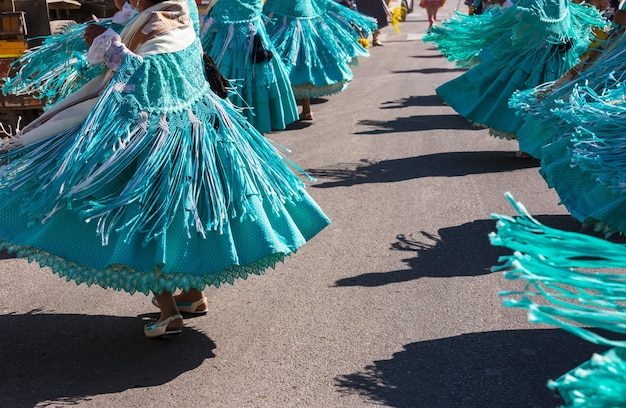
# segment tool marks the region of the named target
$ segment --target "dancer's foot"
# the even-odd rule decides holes
[[[516,153],[516,157],[519,158],[528,159],[532,159],[533,157],[529,153],[521,151],[517,151]]]
[[[167,337],[177,335],[182,332],[183,323],[183,319],[180,313],[169,317],[165,317],[161,316],[156,322],[148,324],[144,326],[144,335],[148,338],[154,338]]]
[[[186,313],[197,314],[203,314],[208,312],[208,304],[207,299],[204,295],[203,292],[197,289],[191,289],[188,291],[182,291],[179,295],[174,296],[174,300],[179,311]],[[151,300],[155,306],[160,307],[155,297]]]
[[[313,119],[313,117],[312,112],[303,112],[299,115],[299,119],[302,120],[312,121]]]

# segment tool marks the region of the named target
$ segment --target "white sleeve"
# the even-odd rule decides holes
[[[113,71],[117,71],[121,65],[125,57],[130,54],[140,59],[141,57],[133,53],[123,44],[119,35],[113,30],[109,28],[97,37],[94,40],[88,51],[87,59],[90,64],[94,65],[103,62]]]

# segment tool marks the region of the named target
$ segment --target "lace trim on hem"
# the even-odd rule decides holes
[[[147,295],[151,292],[161,293],[165,291],[173,293],[179,290],[187,291],[193,288],[201,290],[208,286],[218,287],[224,283],[234,284],[235,279],[246,279],[250,274],[261,275],[269,268],[274,269],[278,262],[284,262],[285,257],[296,252],[271,254],[248,265],[233,265],[218,272],[203,276],[180,273],[162,273],[158,267],[150,271],[138,271],[126,265],[111,265],[102,269],[93,268],[77,264],[43,250],[28,246],[19,245],[0,239],[0,250],[6,249],[9,254],[15,253],[18,258],[25,258],[29,263],[36,262],[42,267],[50,267],[51,271],[68,282],[72,280],[78,285],[83,283],[90,287],[95,284],[103,288],[127,292],[131,294],[138,292]]]
[[[310,98],[314,98],[327,96],[342,92],[348,85],[348,81],[341,81],[333,84],[323,85],[317,86],[310,83],[299,85],[292,85],[292,89],[294,93],[295,99]]]
[[[511,140],[515,140],[517,139],[517,135],[516,133],[501,131],[496,129],[490,128],[489,129],[489,134],[494,137],[502,139]]]

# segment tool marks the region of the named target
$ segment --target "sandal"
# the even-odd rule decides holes
[[[299,116],[299,120],[305,120],[309,121],[313,120],[313,114],[310,112],[306,113],[301,113]]]
[[[176,314],[168,318],[161,322],[155,322],[144,326],[144,333],[145,337],[150,338],[156,338],[167,337],[182,334],[182,328],[171,329],[167,329],[170,322],[180,319],[183,319],[182,315]]]
[[[176,301],[176,305],[179,311],[182,312],[192,314],[206,314],[208,311],[208,307],[207,298],[203,297],[202,299],[192,302],[180,302]],[[152,304],[159,307],[156,297],[152,297]],[[203,305],[207,306],[202,310],[197,310]]]

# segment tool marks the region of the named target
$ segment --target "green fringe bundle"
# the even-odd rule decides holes
[[[550,388],[560,391],[568,407],[626,407],[626,340],[614,338],[594,332],[594,328],[622,335],[626,333],[626,275],[600,271],[609,268],[626,268],[626,246],[584,234],[559,230],[541,224],[529,214],[522,204],[516,202],[508,192],[506,196],[518,213],[518,217],[492,215],[497,221],[497,232],[489,235],[492,245],[506,247],[513,250],[513,254],[500,258],[501,265],[494,267],[493,271],[504,271],[504,278],[525,281],[524,290],[500,292],[505,306],[527,309],[529,322],[550,324],[559,327],[595,344],[616,347],[603,355],[595,355],[590,361],[549,383]]]
[[[87,62],[86,56],[89,48],[83,37],[86,27],[94,22],[86,22],[88,23],[68,25],[62,33],[45,37],[44,41],[41,46],[29,50],[12,64],[17,72],[12,78],[7,78],[3,90],[3,94],[32,95],[41,98],[45,98],[48,108],[75,91],[106,70],[106,66],[102,64],[93,66]],[[98,22],[98,24],[119,32],[123,29],[122,25],[116,24],[109,20]]]
[[[441,25],[433,25],[430,30],[423,38],[423,42],[431,42],[450,62],[454,62],[458,67],[468,67],[474,65],[485,57],[478,57],[481,51],[499,40],[506,41],[513,27],[517,22],[516,11],[515,7],[505,9],[498,6],[490,6],[483,14],[471,15],[455,12],[450,19],[444,20]]]

